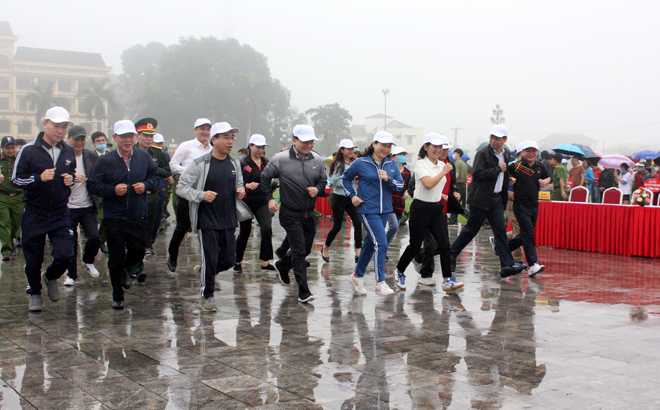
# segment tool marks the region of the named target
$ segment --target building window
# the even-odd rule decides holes
[[[58,91],[61,92],[71,92],[72,90],[72,85],[70,80],[60,80],[62,79],[58,80]]]
[[[31,134],[32,132],[32,123],[28,121],[22,120],[24,121],[19,121],[18,128],[18,133],[21,134]]]
[[[32,79],[28,77],[16,77],[16,89],[21,90],[27,90],[31,89],[32,85]]]
[[[82,92],[89,90],[90,86],[89,81],[85,80],[79,80],[78,83],[78,91],[79,93]]]
[[[9,90],[9,77],[0,77],[0,90]]]
[[[45,78],[38,78],[37,83],[37,84],[40,88],[45,89],[48,87],[52,87],[53,83],[54,83],[53,79]]]
[[[19,110],[23,110],[26,111],[29,109],[28,106],[28,97],[26,96],[22,97],[21,97],[19,101]]]
[[[8,110],[9,108],[9,97],[0,97],[0,109]]]
[[[0,120],[0,132],[8,134],[11,133],[10,126],[11,128],[11,124],[10,121],[6,120]]]
[[[406,135],[407,139],[407,145],[413,145],[413,141],[415,136],[413,135]]]

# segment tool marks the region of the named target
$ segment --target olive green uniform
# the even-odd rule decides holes
[[[0,169],[4,179],[0,186],[0,242],[2,246],[1,251],[2,256],[11,255],[14,249],[14,241],[19,235],[22,220],[24,208],[22,197],[23,191],[12,186],[11,182],[16,156],[12,157],[3,157],[0,161]]]

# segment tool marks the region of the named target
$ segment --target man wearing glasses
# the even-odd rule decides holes
[[[124,309],[124,289],[130,289],[131,283],[126,269],[135,266],[143,260],[148,232],[148,208],[146,192],[157,189],[160,182],[158,175],[158,167],[147,151],[134,148],[137,132],[133,123],[127,120],[115,122],[113,137],[117,146],[116,151],[102,156],[95,165],[87,182],[88,189],[92,194],[103,198],[104,223],[107,236],[109,254],[108,265],[113,292],[113,309]],[[147,274],[142,270],[137,277],[138,282],[144,282]]]
[[[197,232],[202,250],[202,265],[194,268],[201,278],[201,292],[200,308],[205,311],[217,311],[214,299],[215,277],[217,273],[234,267],[236,253],[235,230],[238,225],[236,210],[236,198],[241,199],[246,195],[239,161],[229,155],[234,145],[236,139],[234,135],[240,129],[232,127],[228,122],[221,122],[213,125],[210,132],[212,151],[192,161],[181,176],[177,188],[177,195],[189,202],[191,224],[193,231]]]
[[[306,125],[296,125],[293,130],[293,144],[288,151],[282,151],[273,157],[262,173],[261,178],[261,186],[270,186],[272,178],[279,178],[280,184],[280,191],[281,209],[272,197],[272,191],[269,191],[269,209],[273,213],[280,209],[280,224],[286,231],[290,249],[279,261],[275,262],[275,266],[279,273],[280,279],[287,286],[290,282],[288,271],[293,269],[299,291],[298,301],[302,303],[306,303],[313,300],[315,296],[310,292],[307,282],[306,256],[310,253],[313,243],[316,227],[316,220],[314,212],[317,195],[324,190],[327,182],[327,177],[322,157],[313,151],[314,143],[317,139],[313,127]]]

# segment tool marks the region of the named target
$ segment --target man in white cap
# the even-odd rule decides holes
[[[46,283],[49,298],[54,302],[60,300],[57,279],[63,275],[74,255],[74,237],[68,205],[71,188],[75,181],[76,159],[73,149],[62,141],[70,124],[68,111],[61,107],[53,107],[46,112],[43,124],[44,131],[39,133],[35,141],[26,145],[20,152],[17,158],[12,176],[12,183],[15,187],[23,189],[25,208],[22,223],[22,241],[25,260],[25,271],[29,285],[27,291],[30,295],[29,311],[42,311],[41,287],[41,279]],[[45,241],[47,234],[51,242],[53,261],[42,274],[41,267],[44,257]]]
[[[522,272],[522,266],[516,266],[511,253],[507,251],[506,223],[504,219],[504,212],[508,199],[508,186],[509,182],[507,166],[511,159],[509,153],[503,148],[509,133],[504,125],[494,125],[490,131],[489,144],[477,152],[474,159],[472,189],[467,201],[471,208],[466,225],[451,246],[451,267],[454,272],[458,255],[477,234],[487,217],[492,228],[501,267],[500,276],[507,277]]]
[[[241,199],[246,195],[239,161],[230,154],[236,139],[234,135],[240,129],[232,127],[228,122],[221,122],[213,125],[210,132],[212,151],[192,161],[181,176],[177,188],[177,194],[189,202],[191,226],[198,234],[203,256],[201,266],[195,267],[195,271],[200,274],[201,284],[201,292],[200,308],[205,311],[217,311],[214,299],[215,279],[218,272],[228,270],[234,266],[236,254],[235,232],[238,222],[236,211],[236,198]]]
[[[87,182],[88,189],[92,194],[103,198],[102,205],[109,253],[108,266],[113,292],[112,309],[124,309],[124,289],[129,289],[131,285],[127,270],[141,262],[144,258],[149,225],[148,218],[148,203],[147,192],[158,188],[160,181],[158,174],[158,167],[149,153],[134,146],[136,142],[137,133],[134,123],[128,120],[122,120],[115,123],[113,138],[118,148],[114,152],[101,156],[92,170]],[[145,282],[146,274],[142,269],[137,276],[137,282]]]
[[[293,144],[289,150],[280,152],[273,157],[262,173],[261,178],[261,185],[269,188],[272,178],[279,178],[281,209],[272,197],[272,190],[269,195],[269,209],[273,213],[280,209],[279,217],[281,226],[286,230],[290,249],[279,261],[275,262],[275,266],[279,273],[280,279],[284,284],[290,284],[289,270],[293,269],[298,286],[298,300],[304,304],[315,298],[310,291],[307,282],[307,271],[305,258],[311,251],[316,229],[315,207],[317,195],[324,190],[327,182],[327,177],[322,157],[312,150],[317,139],[313,127],[306,125],[296,125],[293,129]]]
[[[516,148],[522,152],[521,160],[508,165],[508,171],[513,183],[513,191],[515,199],[513,206],[514,213],[520,227],[520,234],[508,241],[508,250],[513,251],[522,245],[529,268],[528,273],[531,278],[546,269],[543,265],[539,265],[534,240],[535,228],[538,215],[538,200],[540,188],[549,184],[551,180],[546,168],[537,160],[539,151],[536,141],[525,141]]]
[[[193,131],[195,135],[194,139],[181,143],[170,160],[170,169],[175,176],[180,176],[192,161],[212,151],[213,147],[210,145],[209,140],[211,133],[212,124],[210,120],[206,118],[200,118],[195,121]],[[189,213],[189,205],[188,201],[177,195],[177,197],[172,199],[176,217],[176,226],[169,244],[168,251],[169,254],[167,264],[170,271],[175,273],[176,269],[179,251],[179,247],[185,236],[191,229],[191,223]]]

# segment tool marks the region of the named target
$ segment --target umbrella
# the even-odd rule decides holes
[[[660,152],[658,152],[647,150],[642,150],[644,151],[639,151],[632,154],[631,158],[635,160],[651,160],[659,156]]]
[[[471,159],[469,155],[467,154],[463,154],[461,158],[463,161],[467,161]]]
[[[485,142],[481,144],[480,144],[476,150],[477,151],[481,150],[482,149],[488,145],[489,145],[489,142]],[[511,152],[510,148],[505,144],[504,144],[503,148],[509,152]]]
[[[584,156],[587,158],[596,158],[598,157],[592,149],[592,148],[587,145],[583,144],[571,144],[579,148],[584,152]]]
[[[614,154],[616,155],[612,155],[604,156],[600,161],[600,165],[606,168],[615,168],[615,169],[619,168],[622,163],[626,163],[632,167],[635,163],[629,158],[618,154]]]
[[[580,159],[582,159],[585,155],[584,151],[581,150],[581,149],[574,145],[570,144],[561,144],[553,148],[554,151],[562,154],[572,156],[576,156]]]

